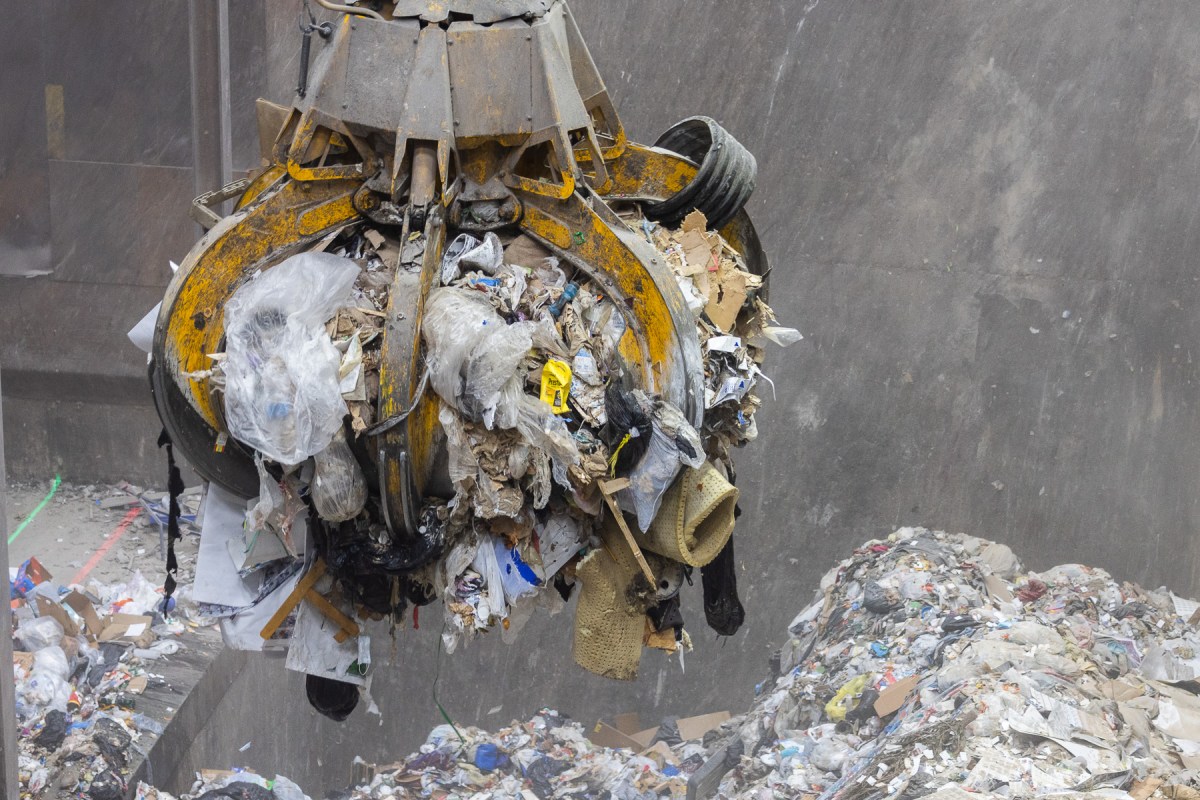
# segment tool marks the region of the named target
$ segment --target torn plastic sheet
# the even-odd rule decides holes
[[[466,271],[478,270],[490,275],[495,274],[502,264],[504,253],[503,247],[497,235],[489,231],[482,241],[469,234],[460,234],[448,244],[442,261],[441,282],[446,287]]]
[[[336,310],[352,301],[352,288],[360,270],[354,261],[323,253],[304,253],[290,258],[244,283],[225,305],[226,348],[223,369],[225,376],[225,422],[231,435],[280,464],[298,464],[325,448],[348,412],[339,387],[338,371],[341,360],[324,327]]]

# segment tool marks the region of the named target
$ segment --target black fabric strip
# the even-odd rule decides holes
[[[176,575],[178,565],[175,550],[175,542],[182,537],[179,526],[180,509],[179,498],[185,488],[180,471],[174,459],[172,442],[165,428],[158,439],[158,446],[166,449],[168,464],[168,478],[167,485],[169,496],[169,504],[166,570],[167,574],[164,583],[164,595],[160,610],[165,615],[168,611],[169,602],[177,586]]]

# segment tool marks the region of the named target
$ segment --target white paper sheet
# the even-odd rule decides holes
[[[193,588],[193,599],[199,603],[209,603],[237,607],[247,606],[253,603],[261,586],[262,575],[252,575],[244,581],[239,575],[237,567],[230,555],[229,542],[234,542],[236,547],[242,548],[242,530],[245,512],[244,502],[218,486],[209,484],[204,503],[204,523],[202,527]]]
[[[340,644],[334,639],[339,630],[338,626],[307,601],[301,601],[285,664],[289,670],[315,675],[361,686],[365,684],[365,678],[350,671],[350,666],[361,659],[361,648],[364,644],[369,655],[369,637],[349,638]],[[360,643],[360,639],[366,639],[365,643]]]

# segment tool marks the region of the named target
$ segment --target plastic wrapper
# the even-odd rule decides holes
[[[64,650],[58,646],[49,646],[38,650],[34,654],[34,663],[30,674],[48,673],[66,681],[71,671],[70,663]]]
[[[368,492],[365,478],[361,468],[343,435],[338,434],[328,446],[314,457],[314,471],[311,490],[313,502],[319,516],[330,522],[342,522],[352,519],[361,513],[366,504]]]
[[[61,625],[54,619],[50,617],[39,617],[23,620],[17,628],[16,635],[24,650],[31,652],[36,652],[48,647],[57,646],[63,641],[64,631]]]
[[[477,270],[493,276],[500,267],[504,256],[503,247],[497,235],[489,230],[482,241],[469,234],[460,234],[447,246],[442,262],[441,279],[442,285],[447,285],[458,278],[462,273]]]
[[[255,463],[259,479],[260,493],[257,502],[247,513],[246,524],[251,531],[261,531],[269,528],[271,519],[284,508],[284,497],[278,481],[267,471],[264,461],[260,455],[256,454]]]
[[[354,283],[361,269],[349,259],[322,253],[306,253],[292,257],[241,286],[226,304],[224,314],[227,342],[223,369],[226,377],[225,418],[231,435],[280,464],[297,464],[322,450],[340,427],[348,410],[340,392],[338,375],[341,358],[325,330],[325,323],[338,309],[352,302]]]
[[[648,530],[659,510],[663,496],[670,487],[684,465],[699,468],[704,462],[704,454],[698,433],[677,410],[663,403],[655,412],[653,426],[645,454],[628,476],[632,484],[618,496],[622,509],[635,513],[639,527],[643,532]]]
[[[515,426],[517,410],[514,405],[522,394],[517,372],[519,365],[532,346],[533,323],[506,325],[482,293],[456,288],[438,288],[431,293],[422,330],[427,349],[431,386],[442,399],[472,420],[484,422],[488,427],[510,428]]]

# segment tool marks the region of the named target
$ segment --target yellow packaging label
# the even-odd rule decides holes
[[[555,360],[548,360],[544,367],[542,378],[540,399],[551,406],[555,414],[564,414],[570,411],[567,403],[572,377],[571,367],[566,362]]]

